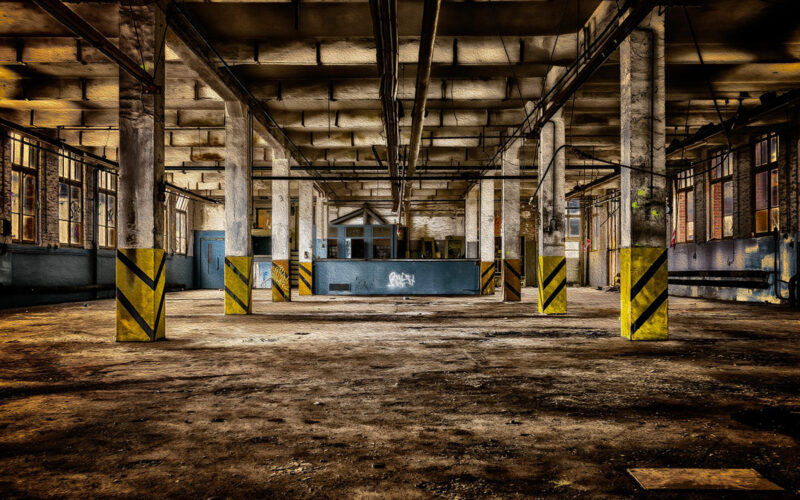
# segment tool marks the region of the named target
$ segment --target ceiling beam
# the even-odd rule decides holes
[[[99,31],[59,0],[33,0],[33,2],[72,32],[90,44],[142,84],[145,92],[156,93],[162,90],[156,83],[153,77],[149,73],[103,35]]]

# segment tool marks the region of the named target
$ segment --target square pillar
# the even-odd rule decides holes
[[[521,300],[521,256],[520,233],[520,178],[511,179],[503,178],[502,183],[502,260],[503,302],[515,302]],[[521,146],[521,141],[515,141],[502,155],[502,176],[519,176],[520,172],[519,155],[519,150]]]
[[[479,187],[473,187],[467,194],[465,202],[465,255],[467,259],[476,259],[480,256],[478,255],[479,237]]]
[[[144,59],[144,69],[154,75],[161,92],[147,93],[139,82],[123,70],[119,70],[119,146],[118,231],[116,270],[117,299],[116,304],[116,340],[121,341],[153,341],[165,338],[165,257],[163,248],[164,166],[164,48],[165,21],[163,13],[156,3],[146,1],[119,7],[119,48],[135,60]]]
[[[539,153],[538,178],[540,183],[538,205],[539,220],[538,237],[538,309],[541,314],[562,314],[567,312],[565,237],[565,151],[563,147],[565,141],[564,122],[560,110],[551,120],[544,124],[540,132],[539,143]]]
[[[298,240],[299,263],[298,270],[298,286],[300,295],[313,295],[313,244],[314,240],[313,223],[313,182],[309,180],[299,181],[299,201]]]
[[[654,9],[649,18],[620,45],[621,163],[637,169],[622,168],[620,173],[621,245],[620,257],[621,279],[621,335],[631,340],[665,340],[668,336],[667,218],[666,213],[667,188],[665,154],[665,80],[664,57],[664,17]]]
[[[289,179],[272,179],[272,294],[273,302],[291,301],[291,290],[289,274],[290,244],[289,215],[290,206]],[[277,158],[272,159],[272,176],[277,177],[288,177],[290,172],[289,165],[289,158]]]
[[[251,230],[252,194],[252,118],[247,107],[238,102],[225,102],[225,269],[224,273],[225,293],[225,314],[250,314],[252,310],[252,253]]]
[[[494,191],[495,179],[492,177],[485,177],[480,180],[480,250],[479,254],[480,262],[480,289],[482,295],[493,295],[495,291],[494,277],[495,269],[494,212]]]

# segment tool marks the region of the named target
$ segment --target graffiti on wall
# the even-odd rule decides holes
[[[389,277],[388,288],[404,288],[414,286],[415,282],[415,276],[412,274],[394,272],[390,272]]]

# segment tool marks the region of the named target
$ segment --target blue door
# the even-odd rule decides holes
[[[225,250],[224,239],[224,231],[196,231],[195,238],[195,250],[197,270],[197,287],[205,289],[222,289],[224,286],[224,254]]]

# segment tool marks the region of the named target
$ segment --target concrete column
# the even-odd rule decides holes
[[[225,102],[225,272],[225,314],[250,314],[252,310],[252,253],[251,230],[252,195],[252,118],[247,108],[238,102]]]
[[[289,275],[290,243],[289,212],[290,208],[289,181],[274,179],[272,183],[272,294],[274,302],[291,301],[291,291]],[[288,177],[290,172],[289,165],[289,159],[284,156],[279,158],[277,153],[272,161],[272,174],[276,177]]]
[[[164,164],[164,92],[146,93],[141,84],[123,70],[119,70],[119,175],[118,198],[118,248],[116,266],[117,303],[116,310],[116,340],[121,341],[154,341],[165,337],[164,301],[165,285],[165,256],[163,248]],[[164,89],[164,45],[165,21],[163,13],[155,3],[145,1],[119,7],[119,48],[136,61],[143,59],[147,71],[156,76],[156,84]]]
[[[299,295],[312,295],[313,291],[313,244],[314,240],[313,225],[313,182],[306,180],[304,181],[299,181],[299,201],[298,240],[299,263],[298,270],[299,273],[298,280]]]
[[[515,302],[521,300],[521,256],[520,233],[520,179],[503,179],[502,184],[502,250],[503,302]],[[515,141],[502,155],[502,172],[504,176],[518,176],[520,172],[519,151],[522,141]]]
[[[479,187],[475,185],[467,194],[465,205],[465,256],[469,259],[478,259],[479,233]]]
[[[495,264],[494,216],[494,191],[495,179],[492,177],[483,177],[480,182],[480,267],[480,276],[481,294],[488,295],[493,295],[495,290],[494,280]]]
[[[540,313],[549,314],[557,314],[566,313],[567,304],[566,287],[565,228],[565,198],[564,185],[565,179],[564,122],[560,111],[541,128],[539,140],[539,166],[538,179],[541,184],[538,195],[539,226],[538,231],[538,308]]]
[[[620,259],[621,275],[621,335],[631,340],[651,340],[666,339],[668,335],[667,300],[668,291],[667,276],[666,206],[667,192],[665,154],[665,81],[664,58],[664,19],[655,9],[646,21],[620,45],[621,164],[636,167],[636,171],[622,168],[620,173],[621,245]]]
[[[315,198],[315,229],[316,227],[315,236],[316,240],[324,240],[324,231],[326,223],[325,218],[325,207],[324,198],[321,194]],[[314,248],[319,247],[315,240]],[[317,256],[323,258],[325,256]]]

